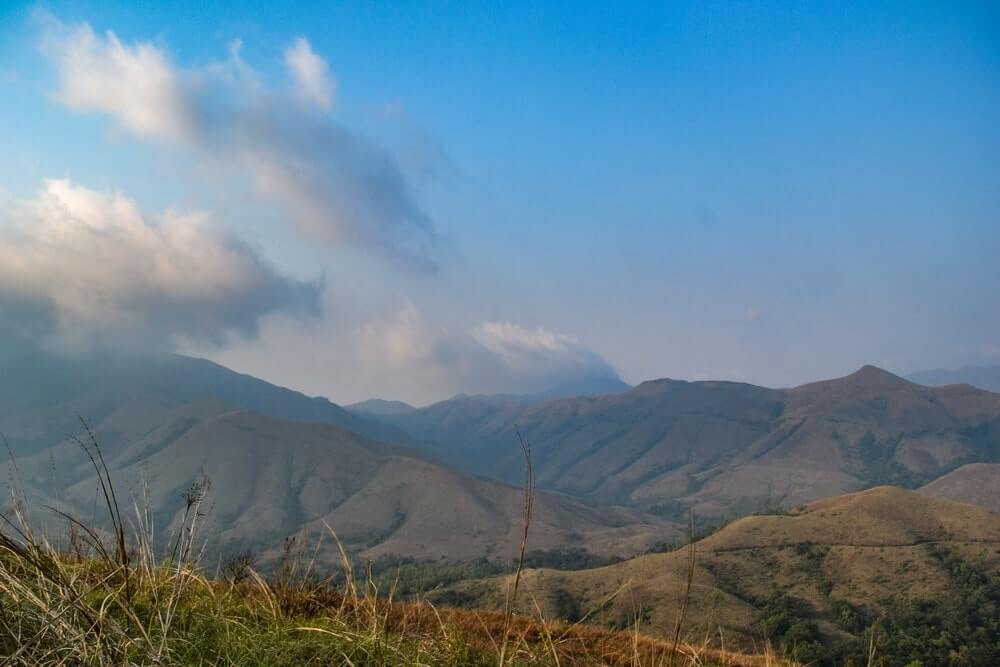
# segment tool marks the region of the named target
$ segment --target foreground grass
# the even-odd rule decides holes
[[[169,564],[127,571],[96,558],[83,560],[12,549],[8,539],[0,559],[0,663],[15,665],[479,665],[498,665],[505,625],[503,613],[437,608],[425,603],[398,603],[369,591],[267,582],[256,576],[241,584],[208,580],[189,568]],[[509,625],[504,665],[753,665],[778,664],[766,658],[727,654],[687,645],[677,647],[631,632],[615,632],[588,626],[550,623],[540,618],[518,617]]]
[[[443,666],[599,665],[641,667],[715,665],[731,667],[781,664],[771,657],[730,654],[699,646],[659,641],[633,632],[617,632],[584,625],[547,622],[540,613],[532,617],[513,614],[516,584],[504,612],[438,609],[427,602],[396,602],[393,590],[380,592],[370,574],[358,583],[342,545],[343,571],[338,577],[319,578],[302,550],[290,550],[267,580],[252,569],[252,558],[225,565],[223,577],[208,578],[199,566],[198,529],[209,481],[196,481],[185,495],[183,511],[165,554],[157,555],[151,517],[133,502],[133,515],[124,518],[98,444],[87,428],[88,441],[77,441],[92,460],[109,517],[99,530],[59,511],[69,527],[65,542],[56,547],[32,529],[26,499],[14,492],[10,512],[0,513],[0,665],[40,666],[227,665],[252,666],[318,665]],[[526,487],[525,540],[532,500],[530,476]],[[524,563],[524,540],[516,580]]]

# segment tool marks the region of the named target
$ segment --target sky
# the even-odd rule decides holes
[[[579,379],[618,375],[631,384],[654,378],[729,379],[782,387],[842,375],[870,362],[901,374],[934,367],[1000,364],[1000,10],[991,2],[743,3],[226,3],[202,2],[5,2],[0,9],[0,350],[35,344],[62,355],[102,348],[175,351],[208,357],[235,369],[343,403],[375,396],[423,404],[458,393],[532,392]]]

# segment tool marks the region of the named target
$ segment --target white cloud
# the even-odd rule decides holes
[[[505,393],[539,393],[586,380],[618,378],[616,371],[600,356],[573,337],[539,328],[529,329],[507,322],[483,322],[467,331],[451,332],[430,325],[413,304],[407,303],[393,316],[366,324],[355,331],[353,349],[357,350],[366,373],[384,375],[382,386],[399,386],[401,376],[423,389],[423,396],[446,396],[458,393],[482,394]]]
[[[319,285],[291,280],[278,274],[240,239],[212,228],[205,214],[168,211],[153,223],[123,194],[93,191],[65,180],[49,180],[37,199],[13,204],[0,213],[0,309],[17,320],[21,335],[41,336],[57,346],[88,347],[99,338],[115,345],[127,343],[143,347],[175,344],[181,341],[220,342],[230,335],[254,335],[261,316],[278,311],[316,315]]]
[[[555,389],[572,392],[574,387],[602,385],[602,381],[617,379],[619,375],[607,361],[574,337],[539,328],[528,329],[512,323],[483,322],[474,325],[446,327],[409,302],[387,310],[364,303],[357,311],[335,293],[339,286],[331,285],[325,296],[339,305],[331,316],[337,320],[306,329],[280,315],[264,320],[259,338],[241,341],[207,354],[219,363],[343,403],[375,397],[405,400],[419,405],[458,394],[539,393]]]
[[[314,52],[308,40],[303,37],[299,37],[285,50],[284,57],[286,65],[298,84],[300,94],[305,99],[314,103],[324,110],[331,109],[335,84],[330,73],[326,61]]]
[[[232,44],[227,62],[191,69],[175,67],[162,47],[146,42],[125,45],[111,31],[100,37],[86,23],[69,29],[57,24],[46,38],[46,49],[57,65],[60,85],[55,99],[74,110],[107,114],[128,134],[172,148],[181,147],[250,175],[259,194],[284,206],[297,230],[310,239],[350,243],[375,249],[420,270],[433,268],[432,252],[437,239],[431,220],[415,201],[410,183],[395,157],[377,144],[337,122],[326,110],[332,105],[333,82],[325,63],[301,37],[284,54],[295,84],[292,91],[267,86],[241,58],[239,41]],[[303,94],[313,105],[300,104]]]
[[[111,31],[102,39],[95,35],[88,25],[76,29],[60,43],[59,72],[60,88],[57,97],[60,102],[73,109],[113,114],[125,129],[142,138],[187,139],[193,131],[194,118],[185,98],[182,82],[160,49],[149,43],[139,43],[131,47],[124,46]]]

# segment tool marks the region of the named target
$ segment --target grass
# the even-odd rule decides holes
[[[13,486],[11,510],[0,517],[0,666],[139,665],[472,665],[507,667],[525,665],[616,665],[636,667],[695,665],[778,665],[774,657],[731,654],[709,648],[653,639],[632,631],[617,632],[584,625],[547,621],[539,610],[533,617],[513,612],[533,501],[529,450],[525,447],[529,476],[525,489],[525,528],[519,563],[504,611],[477,611],[437,608],[425,601],[398,602],[393,586],[381,591],[370,571],[358,577],[342,545],[343,571],[323,577],[316,572],[305,545],[289,539],[284,559],[268,578],[255,571],[252,554],[240,554],[212,577],[201,567],[198,531],[209,486],[207,479],[194,483],[185,495],[181,522],[168,538],[166,553],[157,552],[153,521],[140,501],[123,513],[96,440],[85,426],[86,438],[78,440],[96,469],[108,520],[99,528],[60,512],[70,530],[59,544],[33,531],[27,501]]]

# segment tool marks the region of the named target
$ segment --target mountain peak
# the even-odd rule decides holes
[[[886,386],[904,386],[912,384],[908,381],[890,372],[870,364],[866,364],[853,373],[843,378],[843,380],[858,384]]]
[[[884,378],[889,377],[898,379],[902,379],[888,371],[871,364],[865,364],[855,372],[847,377],[866,378]]]
[[[870,364],[866,364],[853,373],[839,378],[815,382],[799,386],[790,391],[800,395],[808,395],[816,391],[825,392],[841,392],[846,391],[853,396],[860,392],[881,392],[919,386],[890,372]]]

